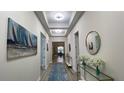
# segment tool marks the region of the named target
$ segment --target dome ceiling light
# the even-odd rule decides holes
[[[58,33],[62,33],[62,30],[60,29],[56,29],[55,32]]]
[[[59,21],[64,19],[64,15],[61,13],[56,13],[55,16],[55,20]]]

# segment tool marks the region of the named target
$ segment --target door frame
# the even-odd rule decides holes
[[[45,35],[41,32],[40,33],[40,41],[41,39],[40,45],[41,43],[40,49],[41,47],[40,54],[40,63],[41,69],[46,69],[46,39]],[[43,60],[42,56],[44,52],[44,63],[44,65],[43,63],[44,67],[42,67],[42,58]],[[43,45],[43,44],[44,42],[44,48],[45,48],[43,53],[42,49]],[[42,41],[42,37],[44,40],[44,41],[43,43]]]
[[[64,60],[65,58],[65,42],[61,41],[63,42],[52,42],[52,63],[54,59],[54,46],[55,44],[57,49],[57,46],[62,46],[64,47]],[[60,44],[61,45],[59,45],[59,44]]]
[[[77,66],[78,62],[79,52],[79,31],[77,31],[77,33],[76,31],[74,35],[75,37],[75,54],[76,66]],[[76,68],[77,68],[77,67],[76,67]]]

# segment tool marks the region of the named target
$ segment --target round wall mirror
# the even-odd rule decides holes
[[[92,55],[93,55],[97,54],[100,48],[101,42],[100,36],[99,36],[98,32],[94,31],[92,31],[88,33],[86,37],[86,40],[85,41],[88,52]]]

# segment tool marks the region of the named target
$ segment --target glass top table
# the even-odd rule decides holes
[[[84,69],[83,70],[91,75],[97,79],[97,80],[102,81],[113,81],[114,79],[107,75],[101,72],[100,73],[99,75],[96,75],[96,69],[93,68],[87,65],[83,66],[85,65],[79,64],[78,64],[80,68]]]

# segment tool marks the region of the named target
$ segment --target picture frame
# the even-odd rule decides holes
[[[15,21],[10,18],[8,18],[8,25],[7,40],[7,60],[12,60],[16,59],[30,56],[38,54],[37,53],[37,37],[33,34],[30,32],[25,28],[19,24],[15,22]]]

